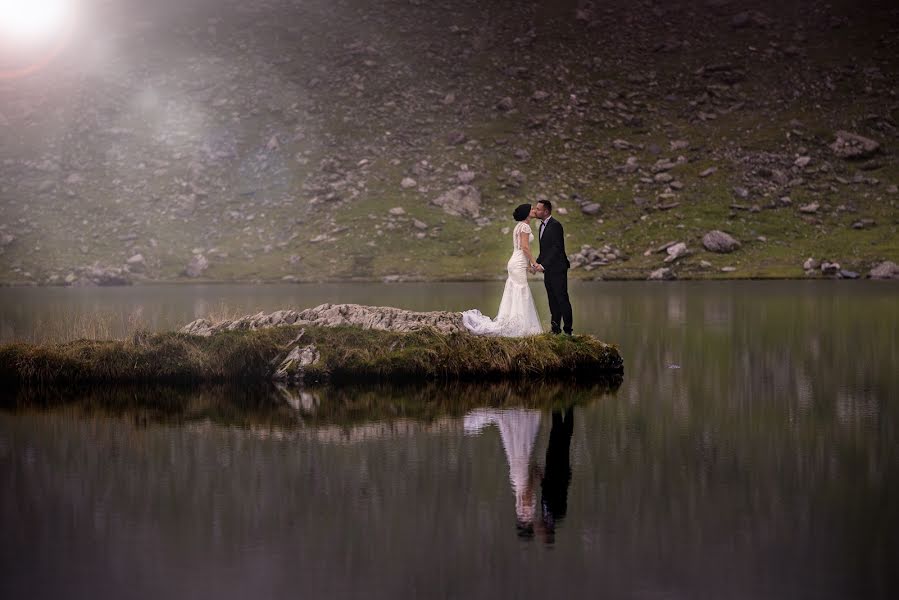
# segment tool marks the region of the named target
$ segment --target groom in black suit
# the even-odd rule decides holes
[[[536,260],[537,269],[544,272],[544,281],[548,297],[551,316],[551,331],[556,334],[562,333],[563,327],[566,334],[572,335],[572,310],[568,293],[567,273],[570,266],[565,249],[563,228],[560,222],[552,217],[552,203],[548,200],[539,200],[535,209],[535,216],[541,220],[539,235],[540,254]]]

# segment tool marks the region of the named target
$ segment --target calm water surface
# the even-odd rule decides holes
[[[522,382],[482,385],[389,385],[296,391],[216,386],[192,389],[161,387],[4,391],[0,421],[0,598],[365,597],[791,598],[894,598],[899,592],[899,326],[899,286],[887,282],[733,282],[729,283],[596,283],[572,285],[576,329],[620,344],[625,361],[625,378],[588,385]],[[243,313],[337,302],[386,304],[422,310],[478,308],[494,312],[502,283],[369,285],[144,287],[123,289],[0,289],[0,339],[22,338],[85,314],[113,314],[123,328],[135,313],[152,328],[168,329],[226,305]]]

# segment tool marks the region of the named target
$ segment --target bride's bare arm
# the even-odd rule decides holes
[[[530,244],[529,235],[527,232],[520,232],[519,235],[520,242],[520,246],[527,259],[529,268],[531,268],[534,263],[530,248]]]

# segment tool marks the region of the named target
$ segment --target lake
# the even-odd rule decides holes
[[[4,598],[362,597],[783,598],[890,598],[899,593],[899,371],[899,286],[896,282],[744,281],[736,282],[572,282],[575,330],[619,344],[625,363],[624,379],[585,383],[530,380],[505,383],[339,386],[300,391],[263,387],[130,387],[5,390],[0,415],[0,595]],[[156,286],[102,289],[0,288],[0,340],[41,337],[39,330],[65,332],[70,323],[102,313],[113,336],[138,321],[153,329],[170,329],[214,311],[255,312],[345,301],[426,310],[496,310],[503,282],[494,283]],[[546,320],[547,305],[536,284],[539,313]]]

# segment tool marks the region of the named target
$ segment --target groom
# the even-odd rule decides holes
[[[540,251],[535,268],[544,272],[544,281],[548,297],[551,315],[551,331],[556,334],[562,333],[562,324],[566,334],[572,335],[572,310],[568,293],[567,272],[570,266],[565,250],[563,229],[561,223],[552,217],[552,203],[548,200],[541,200],[537,202],[534,215],[541,220],[539,235],[539,243]]]

